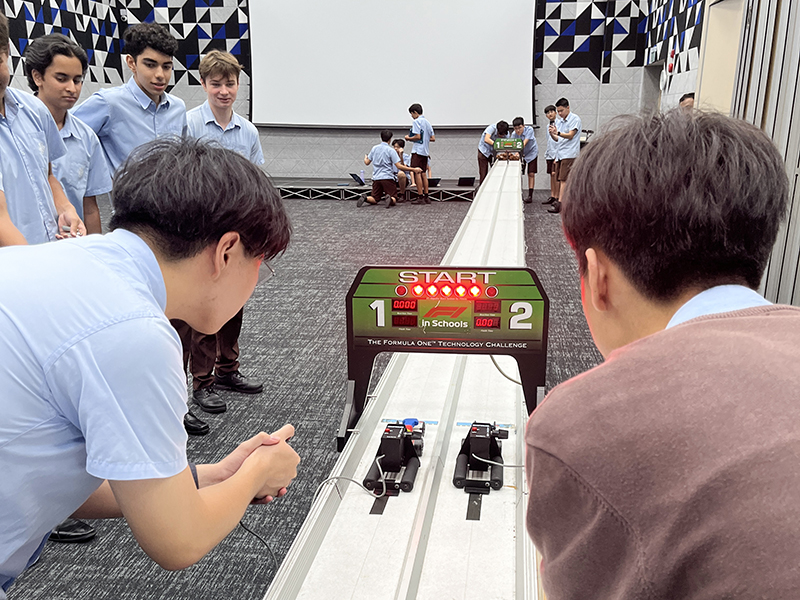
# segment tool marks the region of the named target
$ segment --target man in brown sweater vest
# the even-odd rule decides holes
[[[800,599],[800,308],[770,304],[756,292],[787,207],[788,183],[782,159],[770,140],[754,126],[719,115],[680,110],[651,117],[625,118],[601,138],[593,141],[575,164],[563,206],[563,227],[579,261],[584,312],[596,345],[606,359],[602,365],[556,387],[532,415],[527,426],[528,529],[543,558],[540,568],[548,600],[629,599]]]

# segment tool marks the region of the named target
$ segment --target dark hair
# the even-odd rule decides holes
[[[178,42],[169,32],[166,28],[159,24],[154,22],[148,23],[140,23],[127,28],[124,34],[123,39],[125,43],[123,51],[131,56],[135,59],[145,51],[148,47],[167,56],[173,57],[178,49]]]
[[[569,101],[565,98],[561,97],[556,103],[555,106],[558,107],[569,107]]]
[[[562,215],[564,231],[577,256],[582,275],[586,269],[585,251],[592,246],[603,251],[622,271],[640,293],[655,301],[670,302],[691,288],[706,289],[724,283],[743,283],[754,289],[758,287],[781,222],[787,210],[788,182],[781,156],[769,138],[755,126],[718,114],[676,109],[664,114],[620,117],[611,122],[611,129],[589,144],[574,165],[564,194]]]
[[[550,104],[552,105],[548,105],[544,108],[544,112],[545,114],[549,112],[554,112],[557,110],[556,109],[555,105]]]
[[[208,142],[187,138],[161,138],[138,147],[121,166],[115,174],[112,194],[114,210],[109,229],[123,228],[144,236],[169,260],[177,260],[194,256],[210,245],[215,244],[227,231],[239,232],[245,251],[252,256],[265,255],[266,260],[281,253],[288,247],[291,226],[279,193],[262,170],[237,153]]]
[[[497,133],[502,136],[508,134],[509,130],[509,126],[507,122],[503,120],[500,120],[496,125]]]
[[[423,110],[421,104],[417,103],[413,103],[409,108],[409,113],[415,112],[420,115],[424,114],[423,113]]]
[[[392,139],[393,135],[393,131],[386,129],[385,129],[381,131],[380,135],[382,142],[388,142]]]
[[[8,54],[9,50],[9,26],[8,21],[5,15],[0,11],[0,54]]]
[[[402,148],[405,148],[405,140],[401,138],[398,138],[392,141],[392,146],[396,145]]]
[[[524,125],[524,120],[522,117],[518,117],[513,119],[512,124],[515,127],[519,126]]]
[[[687,99],[694,99],[695,97],[694,91],[690,93],[687,93],[681,96],[679,103],[680,103]]]
[[[39,91],[33,77],[33,71],[37,72],[43,77],[47,68],[52,64],[55,55],[60,55],[77,58],[81,64],[84,76],[88,67],[88,58],[86,52],[82,48],[65,36],[59,33],[54,33],[34,39],[26,48],[24,54],[24,68],[29,87],[35,92]]]

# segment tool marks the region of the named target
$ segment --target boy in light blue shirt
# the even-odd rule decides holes
[[[523,199],[525,203],[531,203],[535,182],[535,175],[537,171],[538,146],[535,138],[534,129],[530,126],[525,126],[523,117],[516,117],[512,123],[515,137],[523,140],[523,150],[520,162],[522,166],[522,174],[524,175],[527,168],[528,178],[528,197]]]
[[[135,147],[159,137],[184,135],[187,130],[185,105],[183,101],[165,91],[172,75],[173,57],[178,48],[178,43],[164,27],[156,23],[141,23],[128,28],[124,33],[126,62],[133,75],[125,85],[99,90],[74,110],[73,114],[89,126],[98,135],[112,175]]]
[[[556,111],[559,117],[554,124],[549,125],[548,131],[551,138],[559,143],[556,148],[556,165],[558,187],[553,206],[548,212],[555,213],[561,213],[561,204],[559,200],[560,192],[567,180],[571,169],[580,152],[580,139],[582,124],[580,117],[571,112],[569,101],[565,98],[561,98],[556,103]]]
[[[509,134],[509,126],[506,121],[502,120],[495,125],[489,125],[483,132],[479,141],[478,150],[479,184],[482,184],[487,175],[494,158],[494,141],[498,138],[507,138]]]
[[[45,104],[53,117],[67,151],[65,155],[53,161],[53,172],[79,216],[84,220],[88,233],[102,233],[100,215],[95,196],[111,192],[112,184],[106,161],[96,135],[88,126],[68,112],[78,100],[88,64],[88,58],[84,50],[64,35],[54,33],[36,39],[27,46],[25,53],[25,71],[29,86],[37,97]]]
[[[204,104],[188,112],[187,119],[190,135],[198,139],[211,140],[243,156],[256,166],[265,163],[257,130],[251,123],[234,112],[233,106],[238,94],[241,65],[231,53],[212,50],[200,60],[199,71],[202,85],[208,97]],[[192,399],[204,412],[221,413],[227,409],[227,405],[215,389],[220,388],[247,394],[257,394],[263,392],[263,385],[242,375],[239,370],[239,340],[243,319],[243,308],[215,334],[205,334],[195,330],[185,323],[174,323],[184,347],[184,367],[190,369],[192,376]],[[196,417],[185,422],[187,432],[193,435],[202,435],[210,430],[208,424]]]
[[[372,193],[365,198],[360,198],[357,203],[358,208],[365,202],[371,205],[377,204],[382,198],[385,193],[388,198],[386,208],[395,207],[397,193],[396,180],[398,171],[421,173],[421,168],[406,166],[396,150],[388,144],[392,139],[394,133],[390,130],[386,129],[381,131],[381,143],[374,146],[364,158],[365,165],[373,164]]]
[[[405,135],[405,140],[413,142],[411,161],[411,167],[420,168],[420,172],[415,174],[418,197],[410,202],[414,204],[430,204],[427,171],[429,153],[429,143],[435,141],[435,135],[432,125],[423,115],[423,109],[420,103],[414,103],[409,108],[409,112],[413,120],[409,136]]]
[[[51,162],[63,155],[66,151],[52,117],[44,104],[32,95],[7,87],[10,80],[8,65],[9,55],[9,31],[7,18],[0,12],[0,157],[0,171],[3,181],[7,212],[12,223],[27,243],[37,244],[69,236],[86,234],[85,227],[65,195],[61,186],[51,171]],[[19,236],[11,231],[11,237],[18,243],[22,241]]]
[[[553,204],[557,199],[558,189],[557,172],[555,168],[555,161],[557,154],[557,145],[559,142],[552,138],[548,132],[546,137],[547,141],[545,154],[546,166],[546,171],[550,178],[550,197],[542,204]],[[554,125],[557,117],[557,114],[555,105],[549,105],[544,108],[544,113],[549,122],[549,125]]]

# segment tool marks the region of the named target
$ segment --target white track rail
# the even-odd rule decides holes
[[[425,447],[413,491],[389,499],[382,515],[369,514],[374,498],[346,479],[323,486],[264,600],[316,599],[485,599],[490,598],[542,600],[535,551],[523,525],[527,497],[523,470],[506,467],[504,487],[483,497],[480,521],[466,520],[469,495],[451,484],[461,441],[473,421],[495,421],[511,433],[503,445],[504,463],[520,465],[524,459],[524,430],[528,414],[521,388],[501,375],[488,356],[395,353],[330,475],[363,480],[376,454],[386,422],[414,417],[426,422]],[[525,250],[519,162],[498,162],[490,171],[441,264],[448,267],[525,267]],[[511,357],[497,356],[498,363],[505,373],[519,381],[516,362]]]

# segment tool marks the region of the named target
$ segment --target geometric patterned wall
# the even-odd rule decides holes
[[[20,57],[30,40],[52,32],[64,33],[88,51],[90,62],[83,98],[99,87],[121,84],[126,78],[127,68],[123,66],[124,48],[119,47],[122,34],[129,24],[154,21],[167,26],[180,45],[175,57],[173,85],[168,90],[185,100],[189,109],[205,100],[197,69],[201,55],[212,49],[227,50],[237,56],[244,69],[240,80],[241,86],[236,110],[247,116],[249,105],[250,44],[247,0],[0,0],[4,14],[9,18],[12,45],[11,58],[14,87],[26,88]]]
[[[676,104],[682,94],[695,91],[704,14],[704,0],[651,0],[646,30],[647,48],[646,65],[662,64],[666,71],[666,85],[662,92],[662,109],[670,108]],[[672,67],[671,73],[668,68],[671,63]]]

